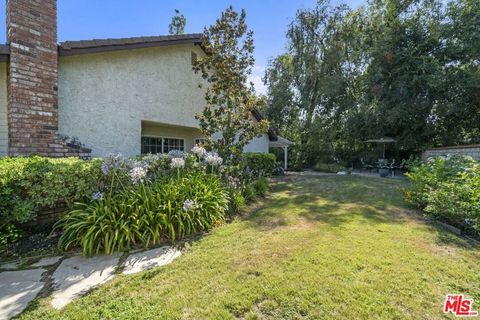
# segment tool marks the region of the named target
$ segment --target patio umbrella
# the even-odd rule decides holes
[[[395,141],[393,138],[389,137],[381,137],[383,138],[374,139],[370,139],[364,142],[371,143],[379,143],[383,144],[383,159],[385,159],[385,154],[386,144],[389,143],[394,143]]]

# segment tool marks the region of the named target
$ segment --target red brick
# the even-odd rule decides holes
[[[70,155],[89,157],[88,153],[80,155],[77,150],[66,145],[58,136],[58,97],[57,93],[58,73],[57,28],[57,0],[7,0],[7,40],[10,45],[10,58],[8,72],[8,111],[9,153],[13,155],[19,155],[38,154],[56,157]]]

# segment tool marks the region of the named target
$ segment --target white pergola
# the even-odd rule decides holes
[[[288,165],[288,148],[289,146],[294,144],[293,142],[287,139],[280,136],[277,136],[277,140],[275,141],[269,141],[269,147],[274,148],[283,148],[284,152],[284,169],[287,169]]]

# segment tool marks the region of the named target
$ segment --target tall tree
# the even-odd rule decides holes
[[[183,34],[185,33],[186,19],[184,15],[180,13],[179,9],[175,9],[175,14],[172,18],[171,22],[169,25],[169,33],[172,35],[176,35]]]
[[[261,109],[264,104],[264,99],[257,98],[252,83],[248,83],[248,77],[254,64],[253,52],[254,48],[252,31],[248,30],[246,23],[246,14],[243,9],[240,14],[230,6],[223,12],[215,24],[205,29],[203,35],[203,47],[207,53],[204,57],[196,60],[193,67],[194,71],[201,74],[208,84],[205,97],[206,105],[202,113],[197,115],[202,133],[207,138],[206,145],[218,151],[227,161],[234,161],[238,159],[244,147],[249,141],[267,131],[269,123],[265,120],[255,121],[252,116],[252,110]]]
[[[434,146],[480,142],[480,35],[480,2],[473,0],[452,0],[447,3],[439,0],[373,0],[354,11],[344,6],[331,7],[327,0],[320,0],[314,9],[299,10],[287,33],[288,51],[274,60],[269,66],[266,78],[269,93],[267,115],[279,114],[279,107],[284,111],[296,105],[298,109],[298,127],[301,134],[298,142],[302,147],[302,159],[307,165],[319,160],[349,162],[360,158],[362,150],[366,149],[365,139],[387,135],[396,138],[395,151],[403,156]],[[288,68],[278,62],[286,56],[291,62]],[[276,74],[289,73],[288,80],[279,79]],[[286,99],[284,88],[293,94]],[[280,123],[279,127],[284,127],[286,123]]]

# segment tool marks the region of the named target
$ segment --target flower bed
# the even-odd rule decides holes
[[[248,202],[264,194],[268,186],[263,176],[270,172],[271,163],[265,160],[265,155],[250,154],[247,161],[236,164],[225,165],[223,159],[214,152],[209,152],[197,145],[190,154],[175,149],[168,154],[151,154],[129,159],[118,155],[110,155],[103,159],[84,160],[74,159],[53,159],[38,157],[5,158],[0,160],[2,165],[0,171],[1,225],[5,231],[10,225],[36,220],[38,209],[53,208],[60,203],[67,205],[68,210],[56,225],[56,229],[63,232],[59,246],[64,249],[81,246],[85,254],[125,250],[134,245],[148,245],[167,240],[173,241],[188,234],[206,230],[225,220],[227,215],[233,215]]]

